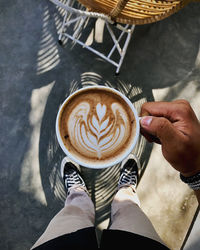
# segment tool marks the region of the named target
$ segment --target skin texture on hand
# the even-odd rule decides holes
[[[141,116],[144,117],[140,120],[141,126],[141,132],[144,136],[149,142],[155,142],[161,144],[162,150],[163,155],[168,162],[177,170],[184,176],[191,176],[199,172],[200,172],[200,124],[195,114],[190,105],[187,101],[183,100],[178,100],[171,102],[151,102],[143,104],[141,111]],[[200,203],[200,190],[196,190],[195,192],[199,205]]]
[[[141,116],[143,116],[140,122],[141,124],[141,133],[145,136],[148,141],[153,142],[160,143],[162,148],[163,155],[168,162],[177,170],[185,176],[191,176],[200,171],[200,124],[195,114],[190,105],[187,101],[183,100],[177,100],[172,102],[151,102],[143,104],[141,111]]]

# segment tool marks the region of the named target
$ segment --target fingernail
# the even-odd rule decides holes
[[[148,127],[151,123],[153,117],[151,116],[145,116],[141,118],[140,122],[143,127]]]

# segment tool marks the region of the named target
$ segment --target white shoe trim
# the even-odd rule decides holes
[[[64,176],[64,169],[65,165],[67,162],[71,162],[78,170],[80,173],[81,170],[79,165],[73,161],[68,157],[66,157],[68,156],[64,157],[61,163],[60,172],[61,177],[63,178]]]
[[[134,159],[136,161],[138,168],[138,173],[141,168],[141,165],[139,159],[135,154],[131,153],[127,158],[122,161],[120,169],[121,167],[121,170],[129,159]]]

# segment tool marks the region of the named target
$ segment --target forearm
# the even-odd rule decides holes
[[[200,190],[196,190],[194,191],[198,201],[198,202],[200,206]]]

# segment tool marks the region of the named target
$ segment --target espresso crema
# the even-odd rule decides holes
[[[85,89],[85,91],[79,92],[74,95],[66,102],[61,111],[59,119],[59,128],[62,139],[67,150],[79,160],[89,164],[98,162],[107,163],[116,158],[121,157],[133,141],[135,134],[136,127],[134,114],[129,106],[123,99],[123,98],[109,90],[101,88],[97,89]]]

